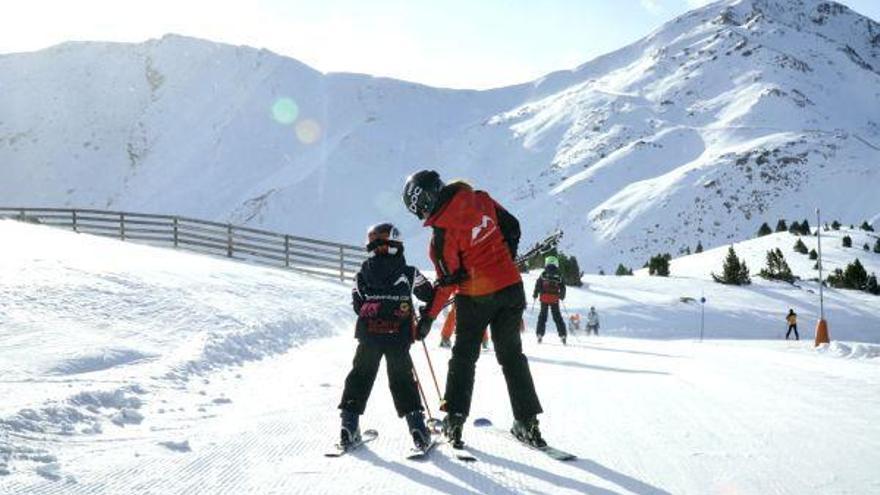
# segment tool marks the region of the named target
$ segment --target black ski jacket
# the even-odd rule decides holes
[[[413,341],[414,313],[413,293],[423,302],[430,303],[434,292],[431,282],[416,268],[407,265],[403,253],[395,255],[376,255],[366,259],[356,277],[356,285],[352,290],[352,304],[354,311],[358,316],[354,337],[362,341],[378,343],[395,343],[408,344]]]

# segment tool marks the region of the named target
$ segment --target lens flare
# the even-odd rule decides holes
[[[309,119],[305,119],[298,122],[295,127],[296,137],[304,144],[311,144],[319,140],[321,136],[321,127],[315,120]]]
[[[298,104],[292,99],[287,97],[283,97],[276,100],[271,109],[273,119],[277,122],[283,125],[290,125],[297,119],[299,112]]]

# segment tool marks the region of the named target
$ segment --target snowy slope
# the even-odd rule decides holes
[[[523,219],[526,240],[538,238],[557,226],[566,229],[565,245],[590,273],[619,262],[639,265],[655,252],[676,252],[701,240],[707,248],[749,236],[767,213],[788,218],[806,218],[816,206],[846,223],[878,220],[880,204],[870,185],[880,183],[880,25],[838,4],[816,0],[723,0],[693,11],[662,26],[642,40],[571,70],[554,73],[531,83],[488,91],[455,91],[354,74],[322,74],[294,60],[265,51],[173,36],[138,44],[68,43],[38,52],[0,56],[0,193],[6,203],[28,205],[75,205],[173,213],[238,222],[348,242],[357,242],[364,227],[382,218],[397,221],[412,238],[425,236],[399,204],[402,177],[419,167],[436,167],[447,177],[465,177],[486,188]]]
[[[489,430],[467,428],[466,438],[481,461],[471,466],[457,462],[441,450],[427,463],[401,460],[408,441],[402,420],[396,419],[381,372],[363,423],[381,430],[380,438],[360,453],[332,461],[321,456],[335,439],[338,418],[335,409],[354,348],[348,288],[340,284],[243,264],[8,221],[0,223],[0,251],[0,342],[4,365],[0,370],[0,493],[217,493],[682,493],[865,493],[876,491],[877,430],[873,425],[880,379],[880,313],[856,292],[828,290],[833,345],[815,351],[809,341],[781,341],[785,308],[794,304],[802,315],[802,332],[809,337],[816,295],[799,287],[758,282],[746,289],[717,285],[702,277],[586,276],[584,289],[571,289],[565,309],[583,314],[590,305],[598,306],[602,317],[601,337],[574,336],[569,346],[560,346],[551,331],[542,346],[534,342],[535,311],[527,311],[524,343],[546,413],[541,417],[546,438],[582,457],[569,465],[548,460]],[[502,428],[511,421],[500,370],[488,350],[479,362],[473,416],[489,416]],[[695,343],[699,309],[681,298],[706,294],[706,342]],[[436,400],[421,346],[412,350],[434,413]],[[437,349],[437,335],[430,335],[428,347],[442,384],[448,351]]]

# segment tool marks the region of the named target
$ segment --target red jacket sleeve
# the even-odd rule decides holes
[[[449,238],[445,229],[434,227],[429,253],[437,273],[437,284],[433,300],[428,308],[427,315],[432,318],[436,318],[452,294],[456,291],[458,283],[462,281],[466,275],[460,260],[459,252],[454,238]]]

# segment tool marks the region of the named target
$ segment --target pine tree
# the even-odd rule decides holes
[[[777,223],[775,231],[778,232],[783,232],[788,230],[788,227],[785,220],[783,219],[779,219]]]
[[[770,227],[765,221],[759,228],[757,235],[758,237],[762,237],[770,234],[773,232]]]
[[[698,243],[696,247],[694,252],[697,253],[702,253],[704,248],[703,247],[700,240]]]
[[[870,247],[868,243],[865,243],[863,246],[863,250],[866,251],[870,251]]]
[[[842,243],[843,247],[848,248],[852,247],[852,240],[850,236],[849,235],[845,235],[842,239]]]
[[[880,238],[878,238],[875,242],[873,249],[873,252],[876,253],[880,253]]]
[[[615,275],[620,276],[629,276],[633,275],[633,273],[632,269],[628,268],[621,263],[620,263],[617,268],[615,272]]]
[[[834,220],[831,225],[832,229],[836,231],[839,230],[840,230],[841,226],[840,222],[836,220]]]
[[[671,260],[671,254],[665,253],[651,257],[648,263],[649,275],[666,277],[670,275],[669,264]]]
[[[751,283],[748,267],[745,262],[740,260],[737,256],[733,247],[734,246],[730,246],[722,268],[722,275],[711,274],[715,281],[723,284],[736,285],[745,285]]]
[[[880,286],[878,283],[876,275],[873,272],[868,278],[866,285],[864,290],[869,293],[875,295],[880,295]]]
[[[874,229],[867,221],[863,221],[863,222],[860,227],[861,230],[873,232],[875,230]]]
[[[853,263],[848,264],[844,270],[837,268],[828,276],[828,282],[832,287],[850,289],[862,290],[867,286],[868,280],[868,276],[866,270],[857,258]]]
[[[807,254],[808,250],[806,246],[801,239],[798,239],[794,246],[794,251],[795,251],[802,254]]]
[[[785,260],[782,251],[778,249],[767,251],[767,266],[759,272],[759,276],[769,280],[778,280],[793,283],[795,278],[789,266]]]
[[[807,236],[811,235],[811,228],[807,219],[803,219],[805,220],[800,224],[800,233],[803,235],[807,235]]]
[[[790,224],[789,228],[789,232],[796,235],[799,235],[801,231],[801,227],[799,223],[795,221]]]
[[[816,250],[815,249],[811,249],[809,252],[809,259],[813,260],[817,260],[818,258],[818,254]]]

